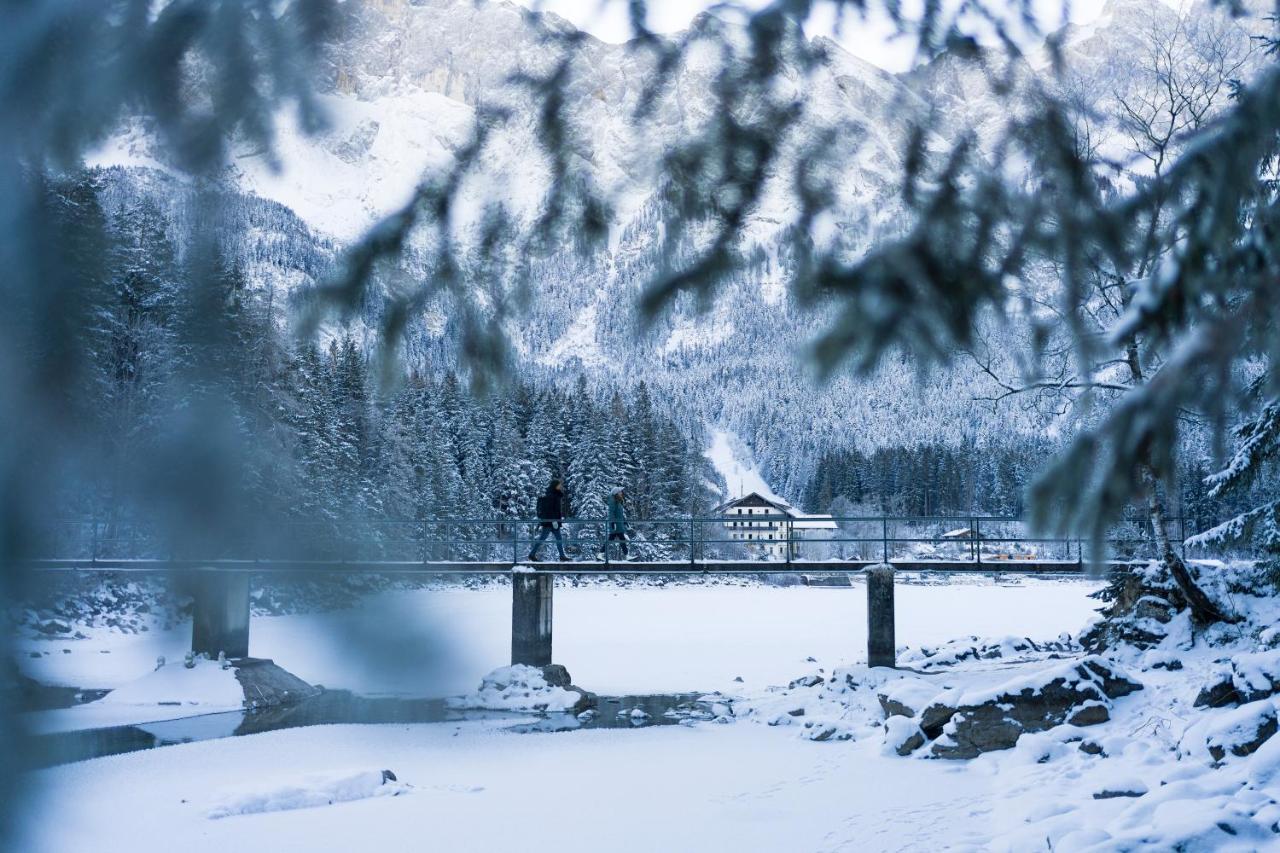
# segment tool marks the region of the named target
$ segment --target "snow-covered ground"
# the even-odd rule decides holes
[[[881,756],[874,743],[814,744],[760,725],[714,725],[521,736],[470,723],[420,726],[334,726],[185,745],[59,767],[38,774],[47,798],[20,849],[36,853],[92,850],[143,853],[166,851],[294,851],[432,850],[445,851],[784,851],[933,849],[971,837],[977,850],[998,806],[992,791],[1018,782],[944,763],[909,761]],[[351,769],[390,770],[413,789],[401,796],[370,798],[323,807],[211,819],[208,815],[236,791],[277,778],[282,792],[295,785],[290,780]]]
[[[554,599],[554,658],[568,668],[579,686],[603,694],[695,692],[727,688],[737,677],[758,686],[787,681],[811,657],[829,664],[866,659],[866,593],[860,578],[849,588],[671,584],[663,587],[557,586]],[[272,659],[307,682],[368,695],[443,696],[467,693],[491,670],[510,661],[511,595],[509,587],[424,589],[373,595],[351,610],[252,619],[250,653]],[[935,644],[961,636],[1014,635],[1047,638],[1080,630],[1098,604],[1087,596],[1101,585],[1089,579],[1055,580],[1013,577],[996,582],[986,577],[961,576],[921,583],[900,580],[896,594],[896,630],[899,645]],[[86,688],[115,688],[153,671],[158,656],[179,662],[191,642],[189,623],[170,629],[125,636],[102,629],[85,629],[86,640],[28,638],[22,641],[19,662],[25,673],[45,683]]]
[[[232,669],[220,667],[219,662],[196,658],[189,669],[180,656],[117,687],[101,699],[71,707],[30,713],[24,716],[29,729],[41,733],[81,730],[148,722],[156,722],[241,710],[244,706],[244,691]]]
[[[900,583],[897,592],[901,671],[863,666],[865,590],[719,585],[624,588],[608,585],[556,589],[556,654],[582,686],[607,694],[716,689],[714,714],[676,726],[521,734],[499,719],[417,725],[318,726],[167,747],[56,767],[32,774],[30,819],[18,849],[33,851],[287,850],[431,849],[435,850],[610,851],[1151,850],[1280,850],[1280,736],[1253,752],[1211,756],[1215,744],[1241,743],[1278,712],[1274,697],[1209,712],[1191,703],[1230,655],[1240,689],[1270,691],[1280,659],[1276,651],[1240,653],[1252,643],[1234,627],[1209,642],[1192,642],[1185,612],[1174,618],[1159,649],[1117,653],[1107,665],[1141,685],[1102,699],[1103,721],[1025,731],[1014,746],[967,760],[930,760],[928,744],[903,757],[894,752],[923,717],[884,717],[879,692],[919,709],[947,697],[959,705],[989,701],[1079,669],[1080,648],[1057,635],[1077,631],[1091,618],[1093,580],[959,578],[943,583]],[[484,673],[507,658],[509,590],[494,588],[377,594],[352,611],[255,619],[254,653],[271,655],[305,678],[368,692],[432,694],[473,691]],[[76,651],[26,658],[27,669],[47,676],[85,672],[76,655],[94,658],[97,643],[111,646],[109,676],[127,680],[128,663],[186,638],[180,629],[126,638],[93,635]],[[120,695],[168,696],[169,680],[152,674]],[[1253,625],[1276,624],[1280,603],[1249,602]],[[960,639],[973,634],[1012,638],[987,644]],[[402,641],[413,621],[432,628]],[[346,645],[375,657],[335,654]]]

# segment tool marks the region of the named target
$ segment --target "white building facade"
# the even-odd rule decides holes
[[[816,540],[829,540],[835,536],[836,525],[829,515],[809,515],[800,511],[783,501],[766,498],[754,492],[743,497],[727,502],[716,509],[716,514],[723,518],[728,540],[745,546],[750,553],[764,559],[787,559],[789,547],[791,560],[805,558],[806,544]]]

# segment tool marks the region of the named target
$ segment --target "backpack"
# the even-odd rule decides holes
[[[536,512],[539,520],[552,520],[554,513],[551,496],[544,494],[537,499],[536,506]]]

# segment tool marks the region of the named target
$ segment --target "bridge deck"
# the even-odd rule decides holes
[[[563,562],[549,561],[514,565],[510,562],[423,561],[190,560],[147,559],[52,559],[24,561],[22,567],[45,572],[125,572],[154,573],[184,571],[208,571],[261,574],[324,574],[369,573],[419,575],[511,574],[518,571],[563,575],[619,574],[630,575],[656,574],[665,575],[740,574],[744,575],[858,573],[881,562],[871,560],[766,562],[725,560],[620,562],[586,561]],[[1091,564],[1065,560],[987,560],[980,562],[968,560],[891,560],[889,564],[899,571],[954,573],[1080,574],[1090,568]],[[1127,563],[1113,560],[1101,568],[1109,569]]]

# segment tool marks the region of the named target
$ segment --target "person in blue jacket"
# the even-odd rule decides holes
[[[619,541],[623,560],[629,559],[629,552],[628,527],[624,487],[619,486],[612,489],[608,503],[607,528],[608,532],[604,547],[606,554],[610,542]]]

